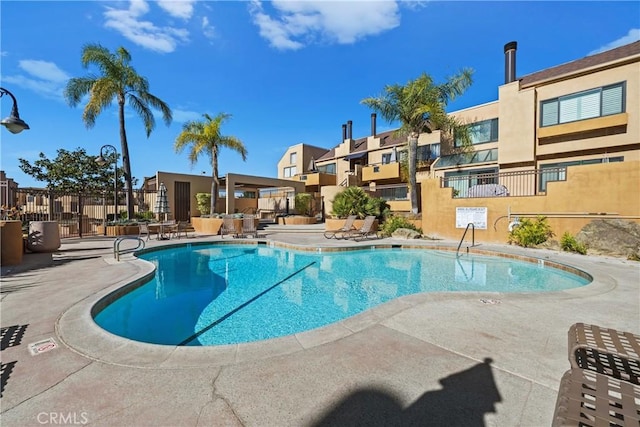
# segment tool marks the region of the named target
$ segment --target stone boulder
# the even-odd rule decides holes
[[[394,231],[393,230],[392,236],[393,238],[406,239],[418,239],[422,236],[421,235],[420,233],[414,230],[406,228],[399,228]]]
[[[623,256],[632,259],[639,259],[640,255],[640,224],[632,221],[617,219],[599,219],[591,222],[582,228],[580,232],[575,236],[577,241],[588,246],[589,253],[618,256]]]

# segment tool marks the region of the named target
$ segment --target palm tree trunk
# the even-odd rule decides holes
[[[418,214],[417,186],[417,180],[416,176],[417,170],[417,154],[418,134],[413,132],[409,135],[408,154],[408,175],[409,197],[411,205],[411,210],[413,214]]]
[[[212,154],[212,160],[213,178],[211,188],[211,213],[213,214],[215,211],[217,203],[219,191],[218,165],[217,153],[215,147]],[[228,193],[226,197],[229,197]]]
[[[119,119],[120,129],[121,147],[123,163],[123,168],[125,184],[126,203],[127,209],[127,218],[131,220],[134,216],[133,197],[131,171],[128,148],[127,138],[125,129],[124,106],[125,101],[123,96],[118,100],[119,108]],[[117,212],[114,213],[117,219]]]

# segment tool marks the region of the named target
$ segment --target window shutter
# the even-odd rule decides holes
[[[600,114],[600,91],[597,91],[584,95],[579,98],[580,102],[580,106],[578,118],[581,119],[585,119],[594,117],[598,117]]]
[[[617,85],[617,86],[605,88],[602,91],[602,115],[608,115],[615,114],[623,112],[622,103],[623,94],[622,85]]]
[[[571,97],[573,98],[563,99],[560,102],[560,109],[559,122],[562,123],[578,120],[578,97]]]
[[[547,126],[554,125],[558,123],[558,101],[554,99],[554,101],[542,103],[542,110],[541,114],[542,116],[542,120],[541,127]]]

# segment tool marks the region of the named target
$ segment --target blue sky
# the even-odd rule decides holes
[[[92,129],[87,129],[81,119],[83,104],[71,109],[61,96],[67,80],[97,71],[84,69],[80,62],[81,48],[88,43],[98,43],[113,51],[122,45],[132,54],[132,66],[150,81],[150,92],[167,102],[173,111],[174,122],[167,128],[158,115],[156,128],[148,139],[139,118],[129,111],[126,122],[133,176],[139,181],[160,171],[211,175],[210,161],[204,158],[192,168],[185,152],[177,155],[172,146],[185,121],[225,112],[233,115],[222,131],[243,140],[249,152],[245,163],[235,151],[221,151],[219,175],[229,172],[275,177],[277,163],[288,146],[302,142],[330,149],[341,141],[342,125],[352,119],[354,138],[369,135],[371,110],[359,103],[363,98],[379,95],[386,84],[403,84],[425,72],[440,82],[466,66],[475,70],[473,86],[449,107],[449,112],[498,99],[498,86],[504,83],[504,43],[518,41],[516,73],[518,77],[640,39],[640,3],[636,1],[542,2],[380,1],[134,1],[1,1],[0,83],[17,97],[20,116],[32,129],[14,135],[1,128],[0,168],[23,187],[43,185],[20,171],[18,157],[33,161],[41,151],[53,159],[58,148],[72,150],[81,147],[97,155],[105,143],[120,147],[116,108],[103,112]],[[2,97],[0,117],[7,117],[11,108],[10,97]],[[378,131],[396,127],[378,120]]]

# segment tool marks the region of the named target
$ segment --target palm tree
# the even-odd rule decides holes
[[[435,84],[431,76],[425,73],[416,79],[410,81],[404,86],[398,84],[385,86],[383,94],[378,97],[365,98],[361,102],[381,114],[384,119],[391,123],[398,121],[402,124],[397,133],[408,136],[408,162],[409,196],[413,214],[418,213],[416,182],[416,169],[417,145],[419,134],[423,132],[430,133],[435,130],[441,130],[462,140],[464,145],[470,144],[468,131],[465,125],[446,113],[446,107],[449,101],[461,95],[472,83],[471,77],[474,72],[470,69],[464,69],[457,74],[451,77],[443,84]]]
[[[177,137],[174,144],[175,151],[179,153],[188,145],[192,144],[189,153],[189,159],[192,166],[198,161],[199,156],[205,154],[210,158],[212,166],[211,205],[210,213],[214,214],[218,196],[219,188],[218,165],[218,155],[221,147],[229,148],[239,153],[242,157],[243,161],[246,161],[247,151],[242,141],[233,136],[227,136],[221,135],[221,126],[227,119],[231,118],[231,114],[219,113],[215,118],[205,113],[202,121],[191,121],[184,123],[182,132]],[[227,198],[234,196],[227,194]]]
[[[125,101],[142,118],[148,138],[155,127],[155,120],[151,107],[160,111],[167,126],[172,122],[172,113],[167,104],[149,92],[149,84],[146,78],[140,76],[130,64],[131,58],[129,53],[124,47],[120,47],[113,53],[106,48],[98,44],[86,44],[82,50],[81,61],[84,68],[94,65],[99,69],[99,75],[91,74],[85,77],[71,78],[68,82],[64,91],[64,95],[69,105],[73,107],[79,104],[85,95],[89,95],[82,117],[87,129],[94,126],[97,116],[110,106],[115,98],[118,105],[119,126],[125,185],[128,218],[133,218],[134,213],[133,204],[132,179],[128,146],[125,128]]]

